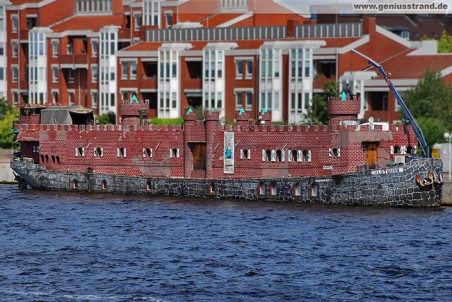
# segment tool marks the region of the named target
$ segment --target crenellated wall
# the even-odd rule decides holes
[[[270,124],[272,114],[268,112],[259,115],[257,123],[250,122],[247,112],[236,114],[237,125],[220,125],[218,112],[205,112],[205,121],[198,121],[195,113],[190,111],[184,116],[184,126],[164,126],[128,124],[118,125],[18,125],[19,132],[18,141],[22,142],[22,149],[28,156],[40,146],[35,160],[50,170],[60,170],[82,172],[92,170],[98,173],[121,175],[153,177],[174,177],[219,179],[226,178],[277,178],[321,176],[337,175],[364,169],[368,161],[367,144],[376,144],[378,148],[376,165],[380,167],[386,167],[388,162],[395,161],[395,156],[408,156],[409,151],[414,152],[418,142],[410,126],[390,125],[379,123],[356,126],[335,124],[318,126],[275,126]],[[350,118],[355,109],[346,107],[347,102],[355,102],[355,100],[344,101],[331,100],[329,107],[335,119]],[[123,112],[132,119],[141,110],[139,104],[127,104],[128,108],[123,108]],[[225,159],[226,154],[225,137],[233,138],[233,144],[230,148],[232,153],[231,159]],[[226,162],[234,167],[231,171],[225,168]]]

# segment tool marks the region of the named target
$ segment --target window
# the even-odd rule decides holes
[[[19,72],[18,66],[17,65],[13,65],[11,68],[12,68],[12,82],[18,82]]]
[[[58,91],[52,91],[53,104],[54,103],[59,103],[59,95]]]
[[[18,57],[18,43],[17,41],[13,41],[11,42],[12,46],[12,57],[14,58]]]
[[[117,157],[120,157],[125,158],[126,156],[126,148],[120,147],[121,148],[117,148]]]
[[[68,42],[67,47],[67,54],[73,54],[73,46],[71,42]]]
[[[154,25],[159,27],[160,28],[161,2],[160,0],[143,0],[143,24],[146,25]]]
[[[252,92],[246,92],[246,110],[250,111],[251,109],[252,111],[253,101],[253,96]]]
[[[243,107],[243,103],[242,96],[243,98],[243,93],[242,91],[238,91],[237,93],[236,91],[236,110],[241,110]]]
[[[5,79],[4,76],[4,68],[2,67],[0,67],[0,81],[3,81]]]
[[[294,188],[294,196],[301,196],[302,190],[302,188],[301,183],[295,183]]]
[[[99,44],[98,46],[98,41],[97,39],[93,39],[92,41],[91,39],[92,49],[92,55],[93,57],[97,57],[98,55],[98,50]]]
[[[143,158],[148,157],[152,157],[153,155],[153,149],[151,148],[143,148]]]
[[[85,155],[85,148],[83,147],[76,147],[75,152],[75,156],[78,157],[84,157]]]
[[[59,81],[59,71],[58,66],[52,66],[52,82],[56,83],[57,82]]]
[[[92,108],[97,108],[98,106],[98,92],[96,91],[92,91],[91,94]]]
[[[135,31],[140,31],[142,23],[142,15],[140,14],[136,14],[135,17]]]
[[[91,66],[92,76],[92,82],[96,83],[97,81],[98,83],[98,65],[93,65]]]
[[[237,61],[236,62],[236,78],[238,79],[242,79],[243,77],[243,61],[241,60]]]
[[[137,62],[135,61],[121,61],[121,79],[125,80],[129,79],[133,80],[136,79],[137,73]]]
[[[311,151],[309,150],[303,150],[302,157],[303,155],[303,161],[307,162],[311,162]]]
[[[240,149],[240,159],[245,159],[250,160],[250,156],[251,152],[250,151],[252,150],[248,149]]]
[[[258,186],[258,194],[260,195],[264,195],[266,194],[265,190],[266,191],[265,183],[261,182],[260,182]]]
[[[74,70],[70,69],[68,69],[68,82],[70,83],[74,83],[75,81],[74,74]]]
[[[276,182],[272,182],[270,185],[270,192],[271,196],[275,196],[278,195],[277,184]]]
[[[103,157],[104,154],[103,149],[102,147],[97,147],[95,148],[94,149],[94,157]]]
[[[311,197],[317,197],[319,192],[318,191],[319,189],[318,184],[312,184],[310,189],[310,193]]]
[[[128,62],[122,61],[121,64],[121,79],[125,80],[128,79]]]
[[[13,104],[14,105],[18,105],[19,101],[19,94],[16,92],[12,92]]]
[[[174,149],[170,149],[170,158],[179,158],[180,156],[179,148],[172,148]]]
[[[59,51],[59,41],[57,40],[52,40],[52,56],[54,57],[58,57]]]
[[[69,105],[72,106],[76,105],[75,104],[75,93],[73,92],[68,92],[69,101]]]
[[[410,36],[410,35],[409,31],[401,31],[401,34],[400,35],[403,39],[408,40],[409,40]]]
[[[246,63],[246,79],[252,79],[253,73],[253,61],[251,60],[247,60]]]
[[[172,11],[165,11],[166,25],[167,28],[171,28],[172,26]]]
[[[5,44],[2,42],[0,42],[0,56],[3,56],[5,53]]]
[[[18,16],[16,15],[12,15],[11,17],[12,27],[12,31],[13,33],[17,33],[18,31]]]

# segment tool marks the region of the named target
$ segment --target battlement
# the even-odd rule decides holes
[[[125,101],[120,104],[120,114],[122,118],[133,117],[140,117],[141,115],[145,115],[146,117],[148,110],[149,112],[149,103],[147,102],[125,102]]]
[[[328,100],[328,111],[330,122],[330,124],[338,124],[344,120],[358,120],[358,115],[360,111],[360,99],[353,95],[353,98],[344,100],[342,98],[338,98],[330,97]]]

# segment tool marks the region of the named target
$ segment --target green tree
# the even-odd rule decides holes
[[[108,113],[100,115],[96,118],[96,124],[98,124],[111,125],[116,124],[116,115],[112,112],[108,112]]]
[[[448,35],[445,29],[442,33],[441,37],[438,42],[438,53],[452,53],[452,35]]]
[[[446,85],[442,77],[437,73],[433,71],[427,71],[422,79],[418,83],[416,87],[407,91],[404,101],[421,128],[424,134],[426,140],[429,146],[432,147],[434,143],[444,141],[443,135],[452,120],[452,90],[450,86]]]
[[[14,121],[18,119],[19,113],[17,109],[10,106],[5,99],[0,99],[0,148],[10,148],[14,147],[15,143],[15,135],[12,131],[12,126]]]
[[[328,119],[327,103],[329,97],[335,97],[339,95],[339,86],[335,81],[329,80],[325,82],[322,94],[314,94],[312,101],[312,107],[309,109],[306,117],[309,123],[312,124],[321,125],[328,124],[329,120]]]

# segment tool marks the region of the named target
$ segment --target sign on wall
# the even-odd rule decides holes
[[[234,132],[224,132],[224,173],[233,174],[234,172]]]

